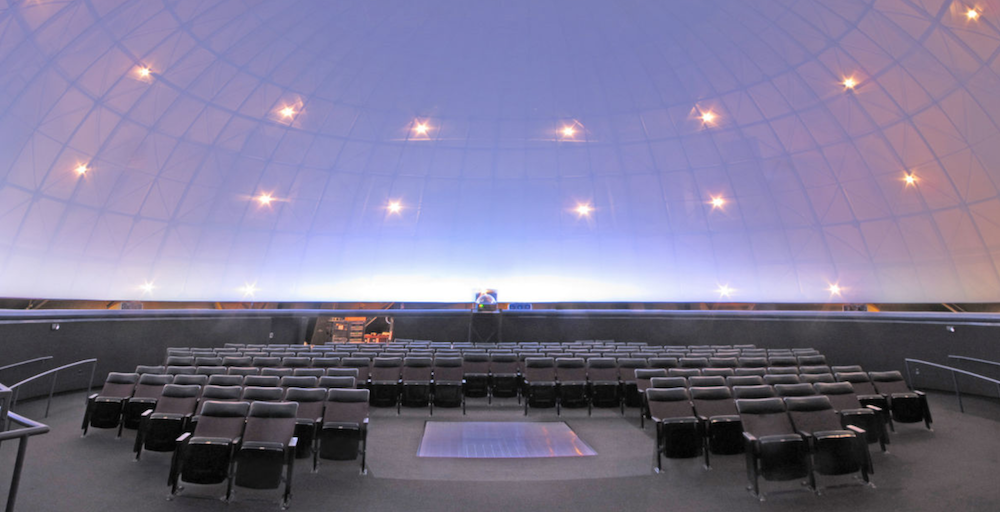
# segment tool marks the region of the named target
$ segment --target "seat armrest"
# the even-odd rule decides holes
[[[148,418],[152,414],[154,410],[152,409],[148,409],[144,411],[143,411],[140,416],[143,418]]]
[[[917,390],[913,390],[912,392],[921,397],[925,397],[925,393],[921,391]]]
[[[192,433],[190,432],[186,432],[179,436],[176,440],[177,443],[183,443],[187,441],[192,435]]]
[[[294,450],[297,446],[298,440],[298,438],[293,436],[290,441],[288,445],[289,448]]]
[[[874,405],[866,405],[865,407],[877,413],[881,413],[883,412],[882,408]]]
[[[855,435],[859,437],[864,436],[866,435],[866,431],[863,429],[857,426],[853,425],[848,425],[847,424],[846,429],[851,431],[855,433]]]
[[[94,393],[88,396],[88,401],[91,401],[96,400],[96,399],[99,395],[99,393]]]

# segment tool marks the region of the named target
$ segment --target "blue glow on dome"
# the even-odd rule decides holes
[[[244,300],[249,286],[255,300],[377,300],[465,302],[480,286],[496,287],[509,301],[1000,302],[1000,62],[1000,1],[979,2],[974,20],[966,4],[948,1],[859,0],[549,1],[281,1],[11,1],[0,12],[0,296],[97,299]]]

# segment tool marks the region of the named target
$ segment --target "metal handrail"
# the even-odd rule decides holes
[[[51,383],[44,417],[48,417],[52,399],[56,385],[59,372],[78,366],[89,364],[93,364],[87,389],[87,395],[88,397],[93,386],[93,379],[95,374],[97,359],[92,358],[79,361],[48,370],[23,380],[8,387],[13,393],[13,398],[9,407],[11,410],[17,404],[20,386],[25,384],[47,376],[52,374],[52,383]]]
[[[6,425],[7,420],[25,427],[14,430],[7,430],[0,433],[0,442],[19,438],[18,448],[6,505],[5,512],[13,512],[25,458],[28,438],[33,436],[45,434],[50,431],[50,427],[43,424],[9,411],[9,407],[12,390],[0,383],[0,407],[5,418],[0,418],[4,420],[2,425]]]
[[[904,362],[907,374],[907,380],[912,388],[913,386],[913,380],[910,371],[910,363],[921,364],[950,371],[952,378],[956,395],[959,403],[960,411],[964,414],[964,407],[960,390],[958,383],[957,376],[959,374],[965,375],[989,382],[997,386],[998,396],[1000,398],[1000,380],[988,377],[961,369],[922,360],[906,358]]]
[[[26,365],[37,362],[51,360],[54,356],[44,356],[19,362],[10,364],[4,366],[0,366],[0,371],[2,371]]]
[[[953,355],[948,355],[948,358],[953,359],[959,360],[970,361],[984,364],[997,366],[1000,367],[1000,362],[987,360],[965,356]]]

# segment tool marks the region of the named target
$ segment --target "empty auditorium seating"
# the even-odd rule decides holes
[[[669,389],[648,389],[645,394],[651,419],[656,427],[655,446],[658,472],[662,470],[662,462],[661,455],[670,458],[686,458],[697,457],[702,453],[703,447],[699,422],[694,414],[687,388],[673,388]]]
[[[145,374],[140,377],[131,397],[127,399],[124,405],[122,420],[122,427],[129,429],[137,429],[140,422],[141,414],[145,411],[154,408],[164,387],[173,382],[173,376],[164,374]]]
[[[319,458],[335,460],[354,460],[361,454],[361,472],[365,473],[365,460],[367,437],[369,397],[370,391],[359,389],[329,389],[327,396],[317,452]]]
[[[176,444],[176,439],[183,433],[196,409],[202,386],[196,385],[169,384],[164,387],[154,408],[143,412],[134,445],[135,459],[139,459],[143,449],[159,452],[174,451]]]
[[[463,361],[461,357],[435,357],[433,371],[433,389],[431,407],[431,415],[435,407],[461,407],[465,415],[465,390]]]
[[[588,407],[588,413],[591,405],[588,392],[586,364],[583,358],[560,357],[555,360],[556,366],[555,370],[558,383],[558,397],[561,408],[571,408]]]
[[[200,419],[193,433],[185,433],[177,439],[179,444],[172,461],[168,482],[171,486],[171,494],[176,495],[182,482],[186,482],[203,485],[230,482],[226,495],[227,501],[231,495],[231,462],[239,441],[244,432],[246,416],[250,408],[249,402],[221,402],[209,401],[203,404]]]
[[[101,391],[89,396],[82,424],[83,436],[87,435],[89,427],[106,429],[118,428],[118,436],[121,436],[121,420],[125,402],[131,397],[140,377],[138,373],[129,373],[111,372],[106,379]]]
[[[524,380],[524,414],[527,415],[529,408],[558,408],[558,401],[554,358],[548,357],[530,357],[525,359],[525,363],[523,376]]]
[[[295,402],[270,403],[264,402],[255,402],[250,407],[242,439],[235,457],[232,484],[236,486],[255,489],[276,489],[284,482],[282,505],[287,508],[291,495],[295,455],[296,439],[294,435],[299,404]]]
[[[433,359],[429,357],[405,357],[403,361],[403,365],[401,373],[402,395],[398,405],[410,407],[428,407],[431,402],[431,388],[433,372]]]
[[[888,400],[888,405],[893,421],[904,423],[914,423],[923,421],[927,429],[931,429],[932,418],[925,394],[919,391],[911,390],[899,371],[889,371],[887,372],[870,372],[870,377],[876,391]]]
[[[816,488],[812,477],[808,447],[804,438],[796,432],[787,413],[784,401],[779,398],[762,398],[760,399],[738,399],[736,403],[744,430],[747,473],[752,492],[761,497],[759,482],[760,477],[770,481],[782,481],[810,477],[810,486]]]
[[[785,399],[786,407],[795,430],[806,439],[809,450],[812,456],[811,472],[827,475],[840,475],[860,472],[864,481],[868,483],[872,465],[864,430],[854,425],[842,427],[840,418],[825,395],[789,397]],[[815,490],[815,474],[810,479]]]

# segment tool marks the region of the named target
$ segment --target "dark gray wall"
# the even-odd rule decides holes
[[[862,364],[867,370],[904,369],[903,358],[907,357],[963,367],[995,378],[997,371],[984,367],[948,361],[948,353],[1000,361],[1000,315],[853,313],[652,311],[550,311],[504,312],[502,327],[504,341],[564,341],[580,339],[609,339],[680,345],[752,343],[762,347],[813,347],[826,354],[831,364]],[[46,355],[56,356],[48,368],[87,358],[99,358],[96,381],[102,382],[108,371],[125,371],[161,360],[168,346],[220,346],[227,342],[260,343],[299,343],[305,338],[307,322],[316,316],[341,314],[394,316],[396,337],[445,341],[465,341],[471,313],[454,310],[409,310],[351,311],[286,310],[194,311],[112,312],[90,311],[0,311],[0,365]],[[915,378],[919,386],[951,389],[950,374],[924,367]],[[89,371],[60,376],[59,390],[84,388]],[[20,372],[5,372],[0,378],[7,385],[41,370],[37,365]],[[965,382],[963,388],[996,396],[996,388],[974,387]],[[51,323],[60,323],[60,330],[51,330]]]
[[[220,346],[226,342],[259,343],[293,341],[294,330],[284,326],[271,339],[272,318],[173,318],[163,319],[59,320],[16,322],[0,322],[0,366],[41,356],[54,356],[49,363],[4,372],[0,377],[4,383],[9,385],[43,370],[90,358],[98,358],[95,382],[98,387],[110,371],[131,371],[139,364],[158,364],[162,362],[167,347],[176,346],[210,347]],[[56,391],[85,388],[90,375],[90,368],[80,368],[59,374]],[[32,396],[49,390],[48,379],[21,390],[21,397]],[[52,330],[52,323],[59,323],[59,330]]]

